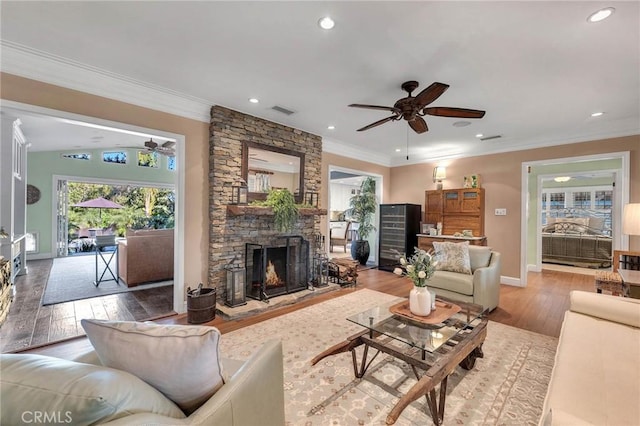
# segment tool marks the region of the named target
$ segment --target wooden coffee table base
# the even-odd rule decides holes
[[[435,351],[436,356],[435,360],[430,362],[425,360],[425,352],[417,350],[417,354],[407,354],[399,350],[397,346],[390,344],[395,341],[388,337],[365,330],[327,349],[312,359],[311,364],[314,365],[324,358],[351,350],[354,370],[354,375],[358,378],[362,378],[377,355],[381,352],[394,356],[410,365],[416,377],[417,381],[406,394],[402,396],[387,416],[386,423],[390,425],[395,423],[398,417],[407,406],[421,397],[425,396],[435,425],[440,425],[443,420],[448,376],[453,372],[458,365],[467,370],[473,369],[476,358],[483,358],[482,345],[486,337],[486,330],[487,320],[485,319],[469,333],[463,335],[461,339],[457,340],[452,339],[452,344],[443,346]],[[362,358],[358,366],[356,350],[360,346],[364,346]],[[368,352],[370,347],[379,351],[368,361]],[[420,369],[425,372],[421,378],[416,369]],[[436,393],[436,387],[440,383],[440,390]]]

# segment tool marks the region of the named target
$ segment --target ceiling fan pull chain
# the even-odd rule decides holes
[[[409,158],[409,127],[407,127],[406,134],[406,159],[408,162]]]

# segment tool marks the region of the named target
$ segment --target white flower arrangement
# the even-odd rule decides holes
[[[428,281],[435,271],[437,261],[432,253],[416,247],[413,255],[407,259],[405,255],[401,256],[399,260],[401,267],[395,268],[393,272],[400,276],[404,275],[409,277],[417,287],[426,287]]]

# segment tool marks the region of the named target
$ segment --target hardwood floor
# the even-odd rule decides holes
[[[544,271],[540,273],[529,273],[528,286],[524,288],[502,285],[499,307],[489,314],[489,319],[508,325],[551,336],[558,337],[564,314],[569,305],[569,294],[571,290],[594,291],[593,276],[554,271]],[[411,282],[406,278],[375,269],[369,269],[359,272],[357,288],[345,288],[302,301],[298,303],[238,320],[226,321],[218,316],[206,325],[218,327],[222,334],[247,326],[352,292],[367,288],[402,297],[406,297],[412,286]],[[27,352],[70,358],[91,348],[90,344],[85,337],[74,339],[58,344],[31,349]],[[160,323],[171,324],[187,324],[186,313],[156,320]]]
[[[40,345],[85,334],[79,322],[84,318],[123,320],[145,320],[173,314],[173,287],[169,286],[117,294],[45,306],[41,306],[41,298],[48,279],[52,263],[51,259],[31,261],[26,264],[30,273],[16,277],[16,295],[5,323],[0,328],[0,352],[17,351],[31,346]]]

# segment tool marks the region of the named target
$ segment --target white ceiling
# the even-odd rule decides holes
[[[0,2],[3,48],[11,47],[107,73],[151,87],[161,87],[185,97],[224,106],[321,135],[333,152],[343,152],[383,164],[397,165],[456,156],[508,151],[640,133],[640,3],[591,1],[424,2],[240,2],[12,2]],[[451,86],[433,105],[487,110],[485,117],[466,127],[454,127],[455,118],[425,116],[430,130],[420,136],[409,130],[406,121],[391,122],[364,132],[355,130],[387,116],[387,112],[346,107],[351,103],[390,105],[407,94],[399,86],[406,80],[420,81],[419,91],[436,80]],[[587,23],[586,16],[607,5],[617,8],[613,16],[597,24]],[[25,131],[34,149],[40,149],[40,133],[58,137],[58,129],[32,130],[25,124]],[[332,31],[321,30],[316,23],[323,15],[331,15],[337,24]],[[495,141],[478,141],[475,133],[503,136]],[[295,111],[290,117],[270,109],[276,105]],[[63,139],[72,139],[72,131],[66,127]],[[604,111],[603,117],[591,118],[591,112]],[[259,98],[260,104],[249,104],[249,97]],[[405,159],[408,141],[410,161]]]

